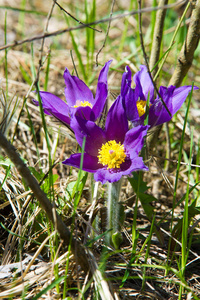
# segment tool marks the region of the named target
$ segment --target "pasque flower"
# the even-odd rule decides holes
[[[135,82],[135,89],[131,88],[131,78],[132,76],[130,68],[127,65],[126,71],[123,75],[122,82],[121,94],[123,99],[123,104],[127,114],[127,118],[135,125],[142,124],[144,123],[147,100],[149,94],[149,110],[148,123],[151,127],[163,124],[164,123],[170,121],[173,116],[180,108],[187,97],[193,86],[184,86],[176,88],[176,87],[172,85],[168,87],[160,86],[159,91],[162,100],[157,95],[155,98],[154,88],[153,84],[145,66],[141,64],[140,69],[133,77],[133,81]],[[167,107],[169,111],[169,113],[163,104],[162,101],[163,100]],[[198,89],[198,87],[194,86],[193,89]]]
[[[119,181],[123,174],[124,175],[130,175],[132,171],[141,170],[148,170],[148,168],[144,165],[142,157],[138,156],[140,151],[143,147],[144,139],[143,139],[147,132],[148,126],[138,126],[129,130],[128,126],[128,122],[124,108],[123,107],[120,95],[115,101],[108,112],[104,130],[97,126],[94,122],[85,120],[78,115],[74,116],[71,122],[71,127],[74,131],[78,143],[82,147],[84,136],[85,138],[85,145],[83,157],[83,165],[82,169],[89,172],[94,173],[94,179],[103,183],[103,185],[106,181],[111,182]],[[66,159],[63,163],[80,169],[81,153],[71,154],[70,158]]]
[[[69,70],[66,68],[63,75],[65,82],[65,94],[66,102],[65,102],[55,95],[51,93],[47,92],[40,92],[41,100],[44,112],[49,115],[53,116],[64,124],[70,125],[71,119],[77,111],[77,108],[82,107],[78,110],[81,117],[87,120],[94,121],[101,116],[107,97],[108,93],[107,78],[109,67],[111,63],[110,59],[105,65],[100,72],[98,80],[95,98],[93,96],[92,92],[85,83],[76,76],[70,74]],[[39,105],[38,101],[33,100],[36,105]]]

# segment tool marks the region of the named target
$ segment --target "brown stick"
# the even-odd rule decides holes
[[[176,67],[174,72],[169,83],[169,85],[174,85],[177,87],[181,85],[183,79],[186,75],[188,71],[192,64],[194,53],[198,45],[200,37],[200,0],[197,0],[195,8],[193,9],[190,22],[187,35],[186,40],[182,47],[181,51],[178,58]]]
[[[186,40],[181,50],[176,68],[169,83],[169,85],[174,85],[177,87],[181,85],[183,79],[186,75],[192,63],[194,52],[198,44],[200,36],[200,0],[197,0],[195,8],[193,10],[189,26]],[[160,132],[162,128],[162,125],[158,126],[157,127],[157,131],[148,137],[147,144],[148,144],[148,148],[151,152],[156,144]]]
[[[37,199],[46,213],[51,222],[52,222],[60,235],[61,238],[68,247],[71,242],[71,250],[74,255],[75,259],[85,273],[87,275],[89,271],[89,276],[91,277],[95,270],[91,266],[87,257],[86,252],[83,246],[80,242],[73,238],[71,233],[55,210],[53,206],[49,200],[46,195],[41,189],[36,179],[31,173],[20,157],[15,148],[6,138],[0,130],[0,148],[4,149],[4,150],[8,156],[15,165],[16,168],[27,184],[31,189],[33,191],[34,195]]]
[[[151,71],[157,62],[158,62],[160,54],[160,49],[162,40],[164,23],[165,18],[166,14],[166,9],[161,9],[157,11],[156,15],[156,19],[154,32],[152,46],[150,58],[149,63],[149,67]],[[161,126],[157,126],[157,130],[147,137],[147,146],[149,151],[152,152],[152,149],[157,142],[162,126],[161,124]],[[168,4],[168,0],[160,0],[158,6],[158,7],[162,7]],[[157,71],[158,67],[157,65],[152,72],[152,77],[154,77]]]
[[[164,22],[166,13],[166,9],[161,9],[157,11],[156,15],[156,19],[154,31],[152,46],[149,64],[150,69],[151,71],[157,62],[158,62],[160,54],[160,50],[163,33]],[[168,4],[168,0],[160,0],[158,6],[158,7],[162,7]],[[154,77],[154,76],[157,71],[157,66],[152,72],[152,77]]]

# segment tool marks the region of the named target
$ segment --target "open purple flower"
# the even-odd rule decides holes
[[[70,125],[71,119],[78,110],[79,115],[84,119],[94,121],[99,118],[103,110],[107,97],[108,93],[107,78],[109,67],[111,63],[111,60],[109,60],[102,69],[99,75],[96,92],[95,99],[93,96],[92,92],[85,83],[76,76],[71,75],[67,68],[65,70],[63,76],[66,84],[65,91],[66,102],[65,102],[55,95],[48,92],[40,92],[41,99],[43,108],[45,113],[53,116],[60,121],[65,124]],[[37,105],[39,105],[38,101],[34,100],[32,101]]]
[[[148,126],[138,126],[129,130],[127,117],[121,101],[120,95],[113,104],[108,112],[105,126],[105,130],[104,130],[97,126],[94,122],[85,120],[78,116],[75,116],[72,121],[71,126],[75,133],[76,139],[81,147],[85,136],[85,144],[83,160],[83,170],[89,172],[94,173],[94,179],[97,181],[101,181],[104,185],[105,181],[112,182],[118,181],[124,175],[130,175],[133,171],[140,170],[148,170],[148,168],[144,165],[142,157],[138,157],[139,153],[143,146],[144,141],[143,139],[147,132]],[[63,163],[80,169],[81,153],[77,153],[70,156],[70,158],[66,159]]]
[[[161,86],[159,89],[159,93],[163,99],[161,100],[158,95],[155,99],[154,91],[154,87],[150,77],[147,71],[146,66],[142,65],[137,73],[133,77],[135,84],[135,89],[131,88],[131,71],[129,67],[126,67],[126,71],[123,75],[122,80],[122,84],[121,93],[123,100],[123,104],[127,113],[127,117],[134,125],[143,124],[145,119],[146,103],[149,96],[149,112],[148,123],[151,127],[159,125],[164,123],[170,121],[173,116],[180,108],[187,97],[193,86],[184,86],[177,88],[172,85],[168,87]],[[161,101],[163,100],[167,107],[169,111],[169,113]],[[198,87],[194,86],[193,89],[194,90],[198,89]]]

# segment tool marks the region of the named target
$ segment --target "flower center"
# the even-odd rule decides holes
[[[139,100],[139,102],[138,100],[136,104],[137,106],[139,117],[140,117],[145,114],[146,108],[146,101],[142,100]]]
[[[74,108],[81,107],[87,107],[88,106],[92,108],[92,104],[88,101],[83,101],[77,100],[76,103],[76,105],[74,105]]]
[[[120,141],[118,144],[115,140],[111,140],[102,145],[101,149],[99,149],[98,162],[99,163],[103,164],[104,166],[107,165],[107,169],[120,168],[120,165],[125,161],[126,155],[124,149],[124,145],[121,145]]]

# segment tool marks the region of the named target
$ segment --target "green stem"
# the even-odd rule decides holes
[[[123,222],[123,214],[122,210],[123,208],[119,201],[122,180],[121,178],[118,182],[108,183],[108,191],[107,212],[107,230],[110,230],[107,234],[106,239],[107,244],[109,244],[113,245],[116,249],[120,247],[119,246],[122,240],[122,237],[120,231],[121,225]]]

